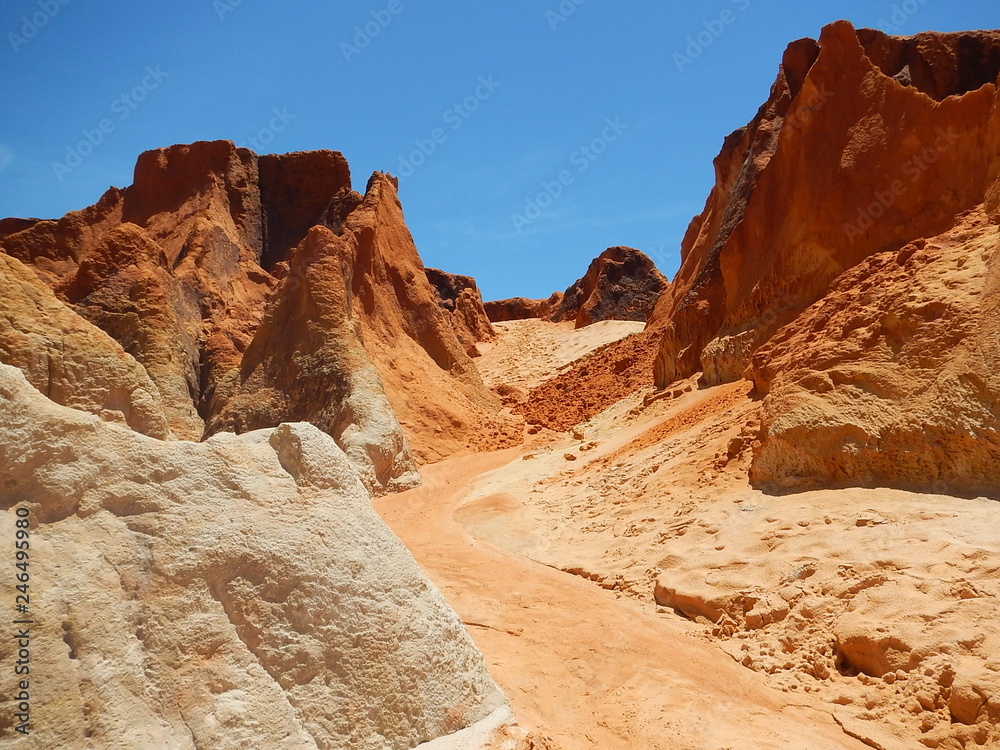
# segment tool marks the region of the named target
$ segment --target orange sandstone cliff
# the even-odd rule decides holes
[[[1000,73],[1000,33],[927,34],[901,39],[839,21],[825,28],[818,42],[807,39],[789,45],[769,99],[748,126],[729,135],[715,164],[717,181],[703,212],[693,220],[682,245],[682,265],[668,294],[659,303],[655,318],[667,324],[657,364],[656,381],[662,386],[702,370],[708,383],[728,382],[740,377],[756,347],[826,293],[839,275],[875,252],[899,249],[914,239],[934,236],[954,226],[957,215],[987,201],[995,207],[1000,196],[1000,130],[997,119],[997,78]]]
[[[702,214],[694,219],[683,242],[681,268],[649,324],[663,333],[653,372],[659,388],[700,372],[703,385],[720,384],[750,376],[764,400],[762,429],[751,474],[759,484],[778,488],[855,484],[976,492],[1000,490],[1000,398],[995,341],[997,223],[1000,218],[999,32],[926,33],[903,39],[837,22],[825,28],[818,42],[802,39],[788,47],[769,99],[749,125],[728,137],[715,163],[717,182]]]
[[[51,288],[62,308],[110,336],[143,369],[159,392],[143,398],[143,409],[159,409],[176,438],[199,440],[221,430],[248,431],[289,421],[311,421],[333,436],[356,464],[370,488],[381,491],[409,486],[416,480],[416,460],[434,460],[459,450],[508,444],[520,436],[516,427],[498,416],[499,404],[482,382],[428,280],[404,220],[393,179],[376,173],[363,196],[351,190],[349,167],[341,154],[329,150],[264,157],[224,141],[176,146],[145,153],[138,159],[133,185],[123,190],[112,188],[95,205],[53,221],[7,219],[0,223],[0,247],[10,261],[23,263]],[[91,411],[108,411],[94,399]],[[19,365],[9,353],[1,361]],[[143,431],[165,433],[157,425]]]

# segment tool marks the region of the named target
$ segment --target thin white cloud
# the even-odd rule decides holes
[[[2,144],[0,144],[0,171],[3,171],[14,159],[14,154]]]

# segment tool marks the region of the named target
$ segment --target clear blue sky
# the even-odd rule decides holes
[[[136,157],[142,150],[195,140],[228,139],[272,153],[324,148],[343,151],[351,165],[355,188],[362,190],[372,170],[410,173],[400,188],[406,216],[426,264],[476,276],[487,298],[547,295],[580,277],[590,259],[612,244],[632,245],[650,253],[668,276],[677,271],[679,242],[689,221],[702,207],[713,180],[712,162],[726,134],[747,122],[765,99],[786,44],[843,17],[862,27],[892,24],[898,34],[997,27],[997,0],[854,0],[812,3],[777,0],[717,0],[682,3],[671,0],[382,0],[271,2],[263,0],[185,0],[142,2],[115,0],[6,0],[0,15],[0,114],[0,216],[56,217],[94,202],[109,185],[128,186]],[[76,148],[89,131],[95,147]],[[687,64],[674,55],[698,52]]]

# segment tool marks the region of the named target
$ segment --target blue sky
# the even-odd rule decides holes
[[[119,1],[7,0],[0,14],[0,186],[0,216],[56,217],[95,202],[109,185],[128,186],[136,157],[142,150],[195,140],[230,139],[266,154],[325,148],[343,151],[351,165],[355,188],[362,190],[373,169],[406,175],[400,191],[408,222],[426,264],[476,276],[487,299],[519,295],[537,297],[567,287],[605,247],[624,243],[648,252],[668,276],[677,270],[680,240],[691,218],[700,211],[713,181],[712,163],[726,134],[749,121],[769,93],[785,45],[839,18],[901,34],[998,27],[996,0],[874,0],[814,3],[759,0],[712,0],[708,2],[577,0],[357,0],[350,2],[235,0]]]

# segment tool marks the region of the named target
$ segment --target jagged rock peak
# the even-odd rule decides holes
[[[836,277],[874,252],[898,248],[917,238],[934,236],[954,226],[957,216],[985,201],[995,209],[1000,203],[1000,132],[996,120],[997,77],[1000,72],[1000,32],[927,33],[901,39],[872,30],[857,30],[842,20],[824,28],[818,42],[802,39],[788,47],[768,100],[748,125],[727,137],[715,162],[716,183],[702,213],[692,221],[681,247],[682,264],[672,286],[658,304],[653,320],[666,330],[656,367],[656,380],[660,387],[702,371],[710,384],[739,379],[754,350],[784,324],[823,295]]]
[[[533,318],[541,318],[555,322],[572,321],[580,328],[602,320],[619,320],[645,322],[651,315],[661,295],[666,291],[669,283],[650,258],[637,249],[617,245],[607,249],[591,262],[586,274],[563,292],[556,292],[547,299],[539,300],[516,298],[487,302],[485,308],[489,319],[494,322]]]
[[[319,151],[259,156],[226,140],[172,146],[140,155],[131,187],[109,189],[97,204],[54,220],[0,220],[0,250],[27,265],[67,309],[59,314],[78,328],[96,327],[112,338],[154,383],[160,399],[143,399],[140,412],[120,399],[109,406],[102,390],[76,378],[73,391],[50,390],[62,402],[141,425],[145,431],[200,441],[222,430],[253,431],[288,421],[312,421],[337,440],[373,492],[403,489],[417,480],[415,459],[434,460],[461,449],[498,447],[520,439],[514,422],[499,415],[500,403],[482,383],[449,313],[440,308],[404,219],[394,177],[375,172],[362,195],[352,190],[348,163],[338,151]],[[38,368],[13,332],[10,363]],[[129,366],[120,369],[120,377],[136,382]],[[438,422],[453,426],[443,434]],[[152,423],[165,418],[166,428]]]

